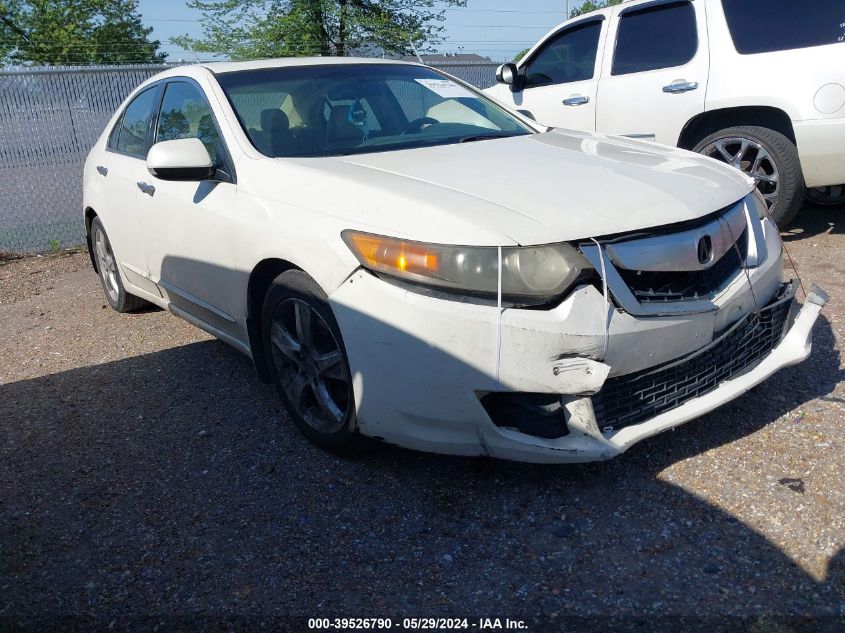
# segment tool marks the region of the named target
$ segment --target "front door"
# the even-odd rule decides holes
[[[497,97],[511,108],[530,114],[537,122],[550,126],[585,131],[595,131],[596,102],[601,44],[606,21],[600,18],[590,18],[566,27],[548,38],[519,69],[524,78],[524,89],[514,92],[507,86],[500,86]]]
[[[166,83],[154,136],[155,142],[188,138],[200,138],[218,168],[215,179],[203,181],[171,181],[154,178],[147,173],[147,204],[140,214],[150,274],[174,307],[226,334],[236,335],[240,332],[238,306],[243,304],[240,295],[246,287],[246,282],[235,269],[236,186],[233,182],[231,164],[214,115],[200,86],[189,79],[178,79]]]

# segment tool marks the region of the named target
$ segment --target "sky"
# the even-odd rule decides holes
[[[466,8],[454,8],[446,11],[445,43],[437,47],[438,52],[467,53],[473,52],[497,60],[512,59],[515,53],[533,44],[552,27],[564,20],[566,0],[524,0],[517,2],[510,0],[468,0]],[[180,47],[169,43],[169,37],[186,33],[192,36],[201,36],[200,13],[186,7],[184,0],[139,0],[139,7],[145,24],[153,27],[153,37],[161,41],[163,50],[174,60],[180,59],[193,60],[194,56]],[[569,0],[570,9],[580,4],[584,0]],[[208,56],[200,54],[202,60]]]

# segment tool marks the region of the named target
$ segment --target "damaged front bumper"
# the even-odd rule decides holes
[[[601,292],[589,285],[579,288],[552,310],[506,309],[446,300],[414,293],[358,270],[330,298],[349,355],[360,432],[407,448],[451,454],[486,455],[520,461],[558,463],[610,459],[641,440],[699,416],[743,394],[781,368],[803,361],[811,351],[811,329],[828,297],[815,287],[799,311],[793,283],[782,284],[779,261],[751,272],[754,292],[749,293],[746,279],[737,280],[735,289],[727,288],[719,311],[645,318],[614,309],[609,316],[607,338],[599,316],[606,309]],[[607,405],[604,388],[657,370],[670,387],[685,388],[681,381],[672,382],[672,369],[700,359],[718,347],[720,354],[741,335],[750,362],[735,364],[729,375],[717,371],[682,399],[662,392],[645,398],[646,404],[662,397],[664,405],[648,409],[647,419],[625,417],[625,412]],[[527,432],[526,426],[494,420],[489,394],[545,394],[560,403],[561,432],[557,434]],[[782,319],[775,338],[770,338],[774,317]],[[768,306],[754,311],[752,303],[767,297]],[[613,425],[600,419],[612,409]],[[722,322],[730,314],[742,315],[731,322]],[[629,393],[643,394],[636,384]]]

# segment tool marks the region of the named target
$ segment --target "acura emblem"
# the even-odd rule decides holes
[[[698,240],[697,251],[698,261],[703,265],[709,263],[713,254],[713,250],[712,241],[709,235],[705,235]]]

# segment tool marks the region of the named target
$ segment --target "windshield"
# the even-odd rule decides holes
[[[333,156],[404,149],[529,134],[535,132],[488,99],[427,67],[397,64],[328,64],[219,73],[217,79],[228,98],[244,130],[257,150],[269,157],[298,157]]]

